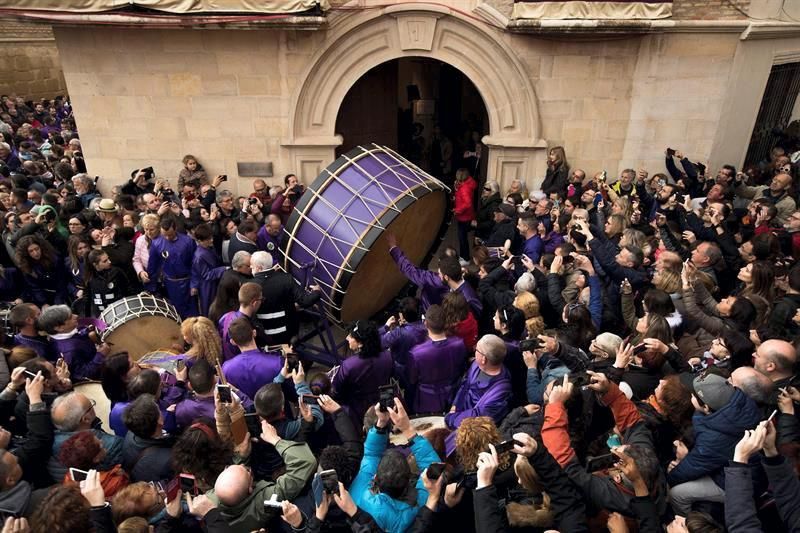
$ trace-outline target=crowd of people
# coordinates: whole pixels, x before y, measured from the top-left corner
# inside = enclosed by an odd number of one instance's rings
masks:
[[[625,168],[617,178],[570,167],[563,147],[551,148],[545,178],[514,181],[506,191],[466,169],[456,170],[452,202],[459,246],[443,248],[431,270],[411,263],[390,232],[385,250],[410,285],[386,313],[347,324],[346,352],[332,369],[304,359],[292,351],[306,309],[320,305],[320,287],[304,288],[279,268],[285,223],[306,188],[294,174],[272,187],[257,179],[249,196],[239,198],[224,188],[227,176],[208,177],[197,156],[186,155],[170,179],[151,168],[133,170],[127,183],[100,194],[102,180],[87,174],[67,100],[30,102],[3,96],[0,105],[0,208],[3,212],[0,288],[8,330],[0,363],[0,508],[5,531],[67,532],[272,531],[540,531],[787,531],[797,529],[800,513],[797,344],[800,321],[800,216],[792,155],[777,146],[765,162],[741,172],[727,164],[715,172],[672,149],[665,150],[665,172]],[[145,291],[167,299],[181,315],[184,346],[168,366],[146,365],[102,340],[100,318],[109,305]],[[107,422],[98,417],[96,401],[81,384],[99,381],[111,407]]]

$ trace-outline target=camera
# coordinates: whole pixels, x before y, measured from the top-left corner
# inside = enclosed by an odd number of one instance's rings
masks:
[[[519,348],[520,352],[527,352],[525,351],[533,352],[540,348],[541,344],[538,338],[528,339],[520,341]]]
[[[250,205],[257,205],[258,203],[258,199],[252,197],[248,199],[249,206]]]
[[[148,168],[144,168],[140,171],[144,174],[146,181],[149,181],[153,179],[154,175],[154,171],[153,167],[146,167]]]
[[[165,202],[174,202],[175,200],[175,195],[174,191],[170,188],[167,188],[162,190],[162,197]]]
[[[221,175],[220,177],[220,181],[222,182],[226,182],[228,180],[228,176],[226,175]]]
[[[303,187],[302,186],[298,184],[291,188],[290,191],[293,195],[298,196],[302,195],[303,191]]]

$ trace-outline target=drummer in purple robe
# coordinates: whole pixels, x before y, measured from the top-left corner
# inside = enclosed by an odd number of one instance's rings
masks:
[[[446,335],[445,313],[440,305],[431,305],[426,312],[424,323],[427,329],[428,340],[413,347],[409,353],[405,376],[407,409],[409,413],[443,413],[449,406],[459,379],[462,374],[467,356],[466,348],[462,339],[456,336],[450,337]]]
[[[481,315],[482,303],[474,289],[464,280],[462,268],[457,257],[445,256],[440,258],[438,272],[419,268],[409,261],[397,244],[397,237],[388,231],[387,240],[390,254],[400,270],[410,281],[419,287],[423,310],[434,304],[440,304],[444,295],[449,291],[458,291],[462,293],[476,317]]]
[[[220,279],[228,268],[222,264],[222,261],[213,248],[213,232],[207,224],[200,224],[195,229],[194,234],[197,244],[192,261],[191,276],[191,290],[198,292],[200,304],[200,316],[208,316],[209,308],[215,296]]]
[[[231,323],[228,331],[232,342],[238,347],[241,353],[224,363],[222,367],[226,380],[251,398],[255,398],[256,393],[262,386],[273,382],[274,378],[279,374],[283,365],[283,358],[277,353],[263,353],[256,345],[256,331],[246,317],[240,317]]]
[[[281,264],[280,248],[283,242],[284,236],[284,227],[279,216],[275,214],[270,214],[265,224],[259,229],[256,242],[259,250],[265,251],[271,255],[275,264]]]
[[[99,348],[90,336],[90,332],[87,328],[78,329],[78,318],[67,305],[54,305],[44,310],[39,318],[39,326],[50,336],[54,349],[67,363],[73,382],[98,379],[100,375],[109,346],[103,343]]]
[[[509,411],[509,403],[512,391],[510,373],[503,363],[506,353],[506,346],[503,340],[494,334],[485,335],[478,341],[475,351],[475,360],[470,367],[457,392],[450,411],[445,417],[446,426],[455,430],[465,418],[484,416],[491,417],[498,426]]]
[[[172,216],[165,216],[160,222],[161,236],[152,241],[147,269],[150,281],[145,287],[152,292],[156,289],[156,281],[161,279],[168,299],[176,308],[183,319],[198,315],[197,296],[199,290],[191,288],[191,278],[193,257],[197,245],[193,239],[185,234],[177,232],[176,221]]]
[[[353,354],[330,371],[333,396],[339,403],[348,408],[354,420],[360,425],[368,408],[376,404],[379,398],[378,387],[389,384],[393,368],[392,359],[388,351],[382,351],[378,329],[371,321],[360,320],[354,323],[347,337],[348,345]]]
[[[412,297],[407,297],[400,301],[398,315],[390,317],[381,331],[381,345],[384,350],[388,348],[394,361],[395,376],[404,380],[406,363],[410,349],[426,340],[428,334],[425,326],[419,318],[419,301]]]
[[[18,346],[22,346],[30,348],[36,352],[38,356],[53,362],[58,358],[50,341],[46,336],[39,335],[38,326],[38,319],[41,314],[41,311],[38,306],[28,303],[23,303],[12,308],[9,314],[9,320],[11,324],[18,332],[14,337],[13,345]]]
[[[188,428],[196,419],[203,418],[214,420],[215,406],[214,395],[217,377],[213,367],[204,359],[198,359],[191,367],[188,372],[188,385],[191,392],[175,406],[175,419],[178,429]],[[240,400],[244,409],[248,410],[253,404],[250,398],[242,392],[232,391]]]

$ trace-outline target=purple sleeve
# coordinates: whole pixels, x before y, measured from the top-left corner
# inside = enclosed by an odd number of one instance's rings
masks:
[[[421,287],[425,286],[438,287],[442,287],[442,282],[437,273],[431,271],[418,268],[409,261],[399,247],[393,247],[390,251],[391,256],[403,274],[413,283]]]
[[[508,410],[508,398],[511,392],[509,381],[504,381],[495,384],[492,388],[483,395],[477,404],[473,408],[448,414],[445,419],[447,426],[451,428],[455,428],[459,426],[462,421],[467,418],[483,416],[488,416],[494,419],[495,423],[499,424]]]
[[[104,363],[104,356],[100,353],[95,351],[92,358],[88,360],[83,360],[73,357],[71,366],[68,364],[71,373],[73,377],[73,381],[77,381],[97,379],[99,376]]]

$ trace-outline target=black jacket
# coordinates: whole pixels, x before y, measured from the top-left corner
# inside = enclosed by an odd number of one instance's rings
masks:
[[[499,193],[495,193],[480,201],[476,217],[477,224],[476,231],[476,235],[484,240],[488,238],[494,226],[494,210],[501,204],[502,200]]]
[[[16,456],[23,471],[23,478],[37,488],[46,486],[50,484],[50,479],[46,469],[47,461],[51,453],[53,442],[53,429],[49,409],[42,403],[33,405],[27,416],[28,433],[19,447],[14,448],[10,451]]]
[[[302,307],[309,307],[319,300],[321,294],[317,291],[305,292],[290,274],[273,270],[256,273],[252,281],[261,284],[262,290],[263,302],[256,315],[262,323],[270,345],[289,343],[290,338],[297,334],[299,326],[295,305]]]
[[[123,466],[130,474],[131,482],[146,481],[158,481],[172,479],[174,475],[171,460],[171,439],[147,439],[136,436],[129,430],[125,438],[123,446]]]
[[[98,317],[110,304],[131,294],[131,287],[128,278],[120,268],[113,266],[107,270],[97,273],[85,286],[86,295],[84,299],[85,303],[85,315],[88,316]]]
[[[553,193],[557,193],[561,195],[565,195],[568,184],[568,176],[569,170],[563,163],[555,168],[548,166],[546,176],[542,184],[542,190],[545,194],[549,195]]]

